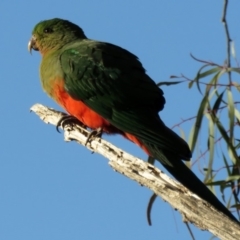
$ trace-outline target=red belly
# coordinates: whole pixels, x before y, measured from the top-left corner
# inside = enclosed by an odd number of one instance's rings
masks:
[[[82,101],[73,99],[65,90],[63,86],[63,81],[58,80],[54,82],[58,83],[54,86],[54,91],[53,95],[58,104],[62,106],[69,114],[75,117],[85,125],[90,128],[93,129],[102,128],[105,132],[110,133],[120,133],[121,131],[116,128],[98,114],[85,105]]]
[[[140,140],[139,140],[134,136],[128,133],[123,132],[112,125],[98,114],[85,105],[82,101],[73,99],[68,93],[64,90],[62,81],[56,81],[59,85],[55,85],[53,94],[55,99],[59,105],[60,105],[71,115],[75,117],[85,125],[90,128],[93,129],[102,128],[104,132],[108,133],[109,134],[114,134],[118,133],[136,144],[140,147],[149,155],[148,151],[145,147]]]

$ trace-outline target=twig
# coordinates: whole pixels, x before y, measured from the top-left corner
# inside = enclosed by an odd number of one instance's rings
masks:
[[[182,121],[172,126],[171,129],[175,129],[173,128],[178,127],[184,123],[190,121],[194,119],[196,119],[197,116],[192,116],[194,117],[190,117],[186,119],[182,119]],[[223,106],[222,106],[217,109],[218,110],[222,110],[228,107],[227,105]],[[232,104],[236,105],[240,104],[240,101],[236,101]],[[208,110],[204,113],[209,113],[213,112],[212,110]],[[236,125],[238,124],[237,122]]]
[[[223,12],[222,16],[222,20],[221,20],[224,26],[226,36],[227,48],[227,67],[230,68],[231,68],[231,44],[232,40],[231,40],[228,26],[227,19],[226,19],[228,3],[228,0],[224,0]],[[232,71],[228,71],[229,80],[229,84],[230,86],[232,85],[231,72]]]

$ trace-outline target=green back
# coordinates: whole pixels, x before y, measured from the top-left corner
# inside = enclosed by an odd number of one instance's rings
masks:
[[[178,158],[189,159],[190,153],[186,143],[177,135],[165,126],[158,116],[158,112],[163,109],[165,102],[162,91],[150,77],[146,74],[144,69],[136,56],[125,50],[112,44],[93,41],[88,39],[75,42],[64,51],[60,57],[60,63],[64,73],[65,89],[73,98],[81,100],[88,106],[106,119],[113,125],[123,131],[134,135],[143,141],[157,146],[164,151],[173,152]],[[174,146],[173,142],[177,143]]]

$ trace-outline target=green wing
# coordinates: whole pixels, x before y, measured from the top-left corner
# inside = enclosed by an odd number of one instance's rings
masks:
[[[65,90],[74,98],[82,101],[93,110],[109,121],[113,125],[123,131],[132,134],[148,144],[168,152],[172,152],[177,156],[187,160],[191,154],[187,145],[179,136],[165,126],[159,117],[158,112],[163,109],[165,102],[163,92],[147,74],[136,56],[125,50],[112,44],[97,42],[90,40],[82,40],[74,44],[62,53],[60,57],[61,66],[64,73],[65,86]]]
[[[214,195],[194,174],[180,159],[187,160],[192,156],[188,146],[180,137],[171,130],[167,128],[158,116],[158,112],[163,108],[165,101],[162,90],[151,80],[136,57],[122,48],[109,44],[96,42],[89,40],[85,40],[76,44],[69,49],[64,51],[60,58],[62,69],[65,75],[65,89],[73,98],[81,100],[88,106],[106,119],[113,125],[123,131],[131,134],[139,138],[146,146],[154,158],[158,159],[169,172],[186,187],[213,205],[232,219],[238,223],[236,219]]]

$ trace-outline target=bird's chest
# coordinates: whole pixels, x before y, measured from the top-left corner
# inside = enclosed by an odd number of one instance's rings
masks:
[[[66,91],[65,86],[64,74],[63,73],[58,58],[48,58],[43,61],[40,67],[40,75],[42,86],[45,92],[52,98],[60,105],[69,113],[74,116],[84,124],[89,127],[93,129],[101,128],[107,132],[112,132],[114,127],[111,126],[110,123],[103,118],[84,104],[80,99],[78,100],[75,99]]]
[[[42,86],[44,90],[50,97],[55,98],[54,94],[55,90],[55,85],[58,84],[57,81],[63,80],[63,74],[59,60],[57,56],[50,56],[52,57],[44,58],[40,66],[40,77]]]

